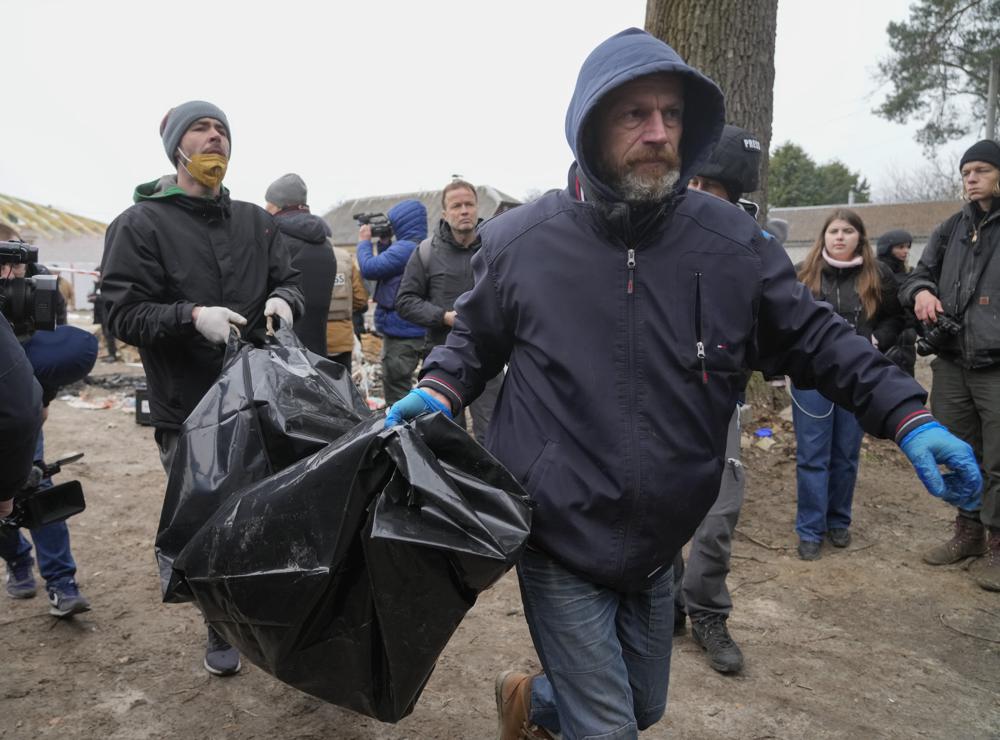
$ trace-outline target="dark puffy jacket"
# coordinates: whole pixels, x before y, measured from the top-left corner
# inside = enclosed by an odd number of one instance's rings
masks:
[[[472,258],[482,245],[478,238],[466,248],[457,243],[447,222],[441,219],[432,238],[431,249],[426,270],[420,256],[420,249],[415,250],[406,266],[396,299],[396,310],[404,319],[427,328],[428,344],[437,346],[446,340],[451,328],[443,323],[444,314],[453,309],[458,297],[473,287]]]
[[[177,429],[218,377],[224,356],[224,347],[207,342],[195,329],[191,313],[195,306],[225,306],[248,319],[241,335],[259,343],[265,334],[264,307],[268,297],[277,296],[287,301],[296,317],[302,314],[303,302],[296,271],[271,215],[253,204],[231,200],[226,189],[217,200],[188,196],[168,178],[138,186],[134,205],[125,211],[107,228],[102,266],[102,293],[112,334],[139,348],[149,386],[151,421],[158,428]]]
[[[331,233],[329,225],[320,217],[312,214],[304,207],[285,210],[275,214],[275,220],[290,253],[293,267],[300,272],[300,288],[304,296],[305,308],[304,313],[294,324],[294,332],[310,351],[325,357],[327,353],[326,326],[327,316],[337,270],[337,265],[332,246],[326,239]]]
[[[579,164],[570,173],[569,186],[487,221],[480,229],[483,246],[473,260],[475,287],[457,301],[458,319],[445,344],[431,351],[419,385],[448,394],[456,408],[475,399],[488,381],[510,362],[488,436],[488,448],[522,482],[536,502],[530,543],[591,580],[625,591],[642,587],[671,562],[715,501],[723,471],[727,428],[747,367],[789,373],[797,383],[813,383],[837,403],[855,409],[868,432],[891,436],[907,414],[921,410],[925,393],[800,285],[787,255],[745,212],[714,196],[686,189],[687,179],[713,148],[723,125],[722,96],[715,84],[687,66],[668,46],[634,28],[601,44],[583,65],[567,118],[567,137]],[[613,192],[596,178],[583,146],[589,113],[606,93],[634,78],[658,71],[684,75],[686,95],[682,170],[675,193],[659,206],[641,213],[616,200]]]
[[[376,330],[381,334],[394,337],[423,337],[426,329],[402,318],[396,311],[396,297],[407,262],[419,243],[427,237],[427,214],[424,205],[414,199],[399,203],[387,212],[396,240],[386,248],[380,248],[379,255],[374,255],[372,241],[359,242],[356,253],[361,274],[365,279],[378,280],[373,298],[376,303],[375,322]]]
[[[1000,250],[1000,200],[995,199],[991,213],[984,214],[975,203],[967,203],[960,212],[940,225],[931,236],[916,267],[909,275],[900,292],[900,299],[907,307],[912,307],[917,293],[926,289],[939,298],[946,313],[961,319],[962,330],[942,343],[939,354],[969,369],[988,367],[1000,363],[1000,259],[994,255]]]
[[[824,263],[821,275],[821,289],[817,299],[830,303],[835,312],[847,321],[858,334],[870,340],[874,336],[878,343],[878,349],[884,353],[896,344],[904,323],[903,312],[897,296],[898,286],[890,269],[880,262],[876,261],[881,281],[881,301],[874,317],[867,317],[857,290],[857,282],[861,272],[861,267],[837,268]],[[796,265],[797,273],[801,266]]]
[[[31,471],[37,436],[42,424],[42,390],[34,375],[30,362],[7,320],[0,318],[0,447],[3,451],[3,463],[0,467],[0,501],[11,499],[25,482]]]

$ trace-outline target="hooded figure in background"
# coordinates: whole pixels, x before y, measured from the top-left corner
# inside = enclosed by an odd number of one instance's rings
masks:
[[[377,281],[373,296],[376,306],[374,321],[376,330],[382,337],[382,368],[383,394],[388,405],[406,395],[412,387],[413,374],[424,354],[426,328],[403,318],[397,311],[396,300],[406,265],[419,243],[427,237],[428,229],[426,208],[419,200],[403,200],[388,210],[387,215],[395,241],[380,236],[377,251],[372,240],[372,228],[367,224],[360,227],[356,254],[361,275],[364,279]]]
[[[906,262],[913,240],[911,234],[903,229],[893,229],[881,235],[877,241],[877,257],[879,261],[884,263],[895,275],[898,284],[902,284],[906,275],[911,269]]]
[[[747,368],[786,372],[798,382],[814,384],[858,415],[869,432],[887,438],[933,421],[923,406],[925,393],[800,285],[787,255],[744,210],[687,186],[716,145],[725,120],[722,93],[713,82],[687,65],[667,44],[638,29],[628,29],[600,44],[583,64],[566,118],[566,135],[575,157],[566,187],[491,219],[480,227],[482,246],[472,261],[476,284],[456,302],[457,320],[446,342],[429,353],[418,387],[389,410],[387,425],[433,410],[452,415],[479,396],[487,381],[508,367],[487,438],[487,448],[520,480],[536,503],[529,545],[518,567],[524,613],[544,673],[503,672],[495,680],[501,738],[633,738],[660,719],[666,708],[673,624],[672,561],[716,499],[725,466],[727,430]],[[962,495],[979,487],[971,451],[958,459]],[[962,450],[960,443],[943,430],[933,429]]]
[[[877,241],[877,259],[892,271],[897,287],[901,288],[912,268],[906,263],[913,241],[912,235],[904,229],[893,229],[881,235]],[[895,345],[886,352],[886,357],[893,361],[912,377],[915,373],[917,327],[918,323],[912,311],[905,310],[905,324]]]
[[[310,352],[325,357],[327,353],[326,320],[337,270],[337,260],[328,239],[332,230],[325,220],[311,213],[307,201],[307,187],[301,177],[293,172],[279,178],[267,188],[265,209],[271,213],[289,251],[293,268],[300,272],[300,286],[305,302],[304,314],[294,323],[294,332]]]

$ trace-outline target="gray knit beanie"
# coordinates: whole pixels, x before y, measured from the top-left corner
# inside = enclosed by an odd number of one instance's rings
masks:
[[[289,173],[279,178],[268,187],[265,196],[267,202],[281,208],[307,204],[307,189],[306,185],[300,176],[294,173]]]
[[[228,121],[223,111],[212,103],[197,100],[186,102],[169,110],[160,123],[160,132],[166,153],[172,164],[176,165],[176,150],[183,136],[191,125],[196,121],[207,116],[220,121],[225,127],[232,146],[231,131]]]

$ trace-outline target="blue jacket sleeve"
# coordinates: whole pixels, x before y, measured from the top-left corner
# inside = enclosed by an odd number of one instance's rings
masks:
[[[372,241],[366,240],[359,243],[357,249],[357,257],[362,277],[371,280],[385,280],[402,274],[411,255],[416,245],[408,241],[396,241],[377,255],[373,255]]]
[[[917,414],[925,414],[926,393],[922,387],[888,360],[864,338],[860,336],[826,304],[816,301],[806,287],[798,281],[792,264],[784,250],[772,240],[766,238],[761,245],[761,289],[753,366],[766,374],[779,372],[789,375],[798,386],[816,388],[825,396],[839,405],[853,410],[867,433],[886,438],[894,438],[906,420]]]

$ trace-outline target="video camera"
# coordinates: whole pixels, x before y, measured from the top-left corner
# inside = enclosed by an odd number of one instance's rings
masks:
[[[85,503],[81,483],[75,480],[45,488],[39,487],[41,481],[58,473],[63,465],[78,461],[85,455],[81,452],[58,460],[51,464],[36,462],[27,483],[14,497],[13,510],[10,516],[0,520],[0,526],[17,527],[32,529],[64,520],[85,510]]]
[[[57,277],[53,275],[39,275],[32,277],[17,277],[0,279],[0,312],[11,324],[16,335],[20,338],[28,337],[36,330],[54,330],[56,325],[56,309]],[[0,241],[0,265],[36,264],[38,260],[38,249],[21,241]]]
[[[962,330],[962,324],[959,319],[945,313],[937,314],[937,323],[923,322],[919,328],[923,335],[916,340],[916,351],[919,356],[926,356],[932,354],[937,354],[950,337],[957,335]]]
[[[371,228],[373,237],[389,239],[393,236],[392,226],[385,214],[373,212],[364,212],[353,214],[352,218],[362,225],[368,224]]]

